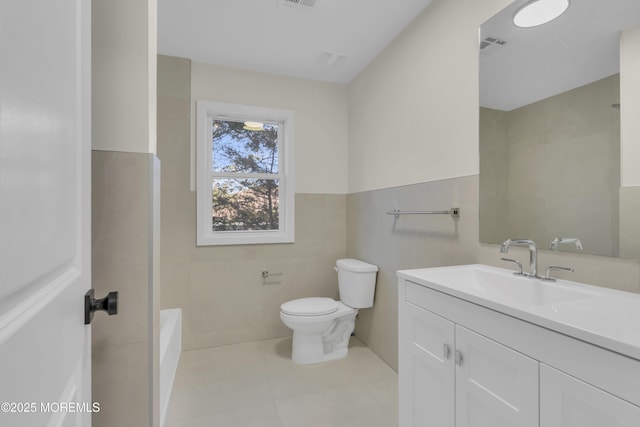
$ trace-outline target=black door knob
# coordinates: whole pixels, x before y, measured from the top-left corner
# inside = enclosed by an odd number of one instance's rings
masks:
[[[115,315],[118,311],[118,292],[116,291],[109,292],[105,298],[97,299],[94,298],[94,290],[90,289],[85,295],[85,301],[84,305],[85,309],[85,324],[90,324],[96,311],[105,311],[109,315]]]

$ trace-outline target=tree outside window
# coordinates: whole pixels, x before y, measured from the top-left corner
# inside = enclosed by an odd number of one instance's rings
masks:
[[[247,127],[244,122],[213,120],[212,127],[213,184],[212,193],[212,227],[214,231],[265,230],[277,230],[279,226],[279,182],[277,178],[278,170],[278,124],[266,124],[256,127]],[[274,178],[254,178],[254,174],[265,175],[274,175]],[[229,178],[229,173],[237,175],[237,178]],[[223,173],[221,177],[217,177],[218,173]]]

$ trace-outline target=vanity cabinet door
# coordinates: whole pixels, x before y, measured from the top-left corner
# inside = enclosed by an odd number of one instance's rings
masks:
[[[634,405],[544,364],[541,364],[540,373],[540,427],[640,427],[640,407]]]
[[[456,341],[455,361],[456,365],[456,427],[538,427],[539,413],[538,383],[539,379],[539,362],[487,338],[458,325],[455,329]]]
[[[399,426],[404,427],[454,427],[454,370],[453,357],[455,324],[445,319],[408,303],[402,303],[399,312]]]

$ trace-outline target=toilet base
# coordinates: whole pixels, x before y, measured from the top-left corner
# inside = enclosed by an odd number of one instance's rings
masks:
[[[324,360],[319,360],[319,355],[323,356],[321,333],[307,333],[299,331],[294,331],[292,341],[292,360],[297,363],[302,364],[308,364],[317,363]]]
[[[355,327],[355,318],[358,310],[354,310],[350,313],[342,316],[336,319],[325,332],[308,332],[298,329],[294,329],[292,345],[292,360],[297,363],[302,364],[311,364],[340,359],[346,357],[348,353],[348,346],[350,337]]]

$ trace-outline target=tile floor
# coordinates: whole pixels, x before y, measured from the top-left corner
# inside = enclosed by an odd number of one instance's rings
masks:
[[[397,427],[397,374],[356,338],[352,336],[348,356],[344,359],[316,365],[298,365],[290,360],[291,338],[283,338],[182,352],[167,415],[166,427],[360,427]]]

